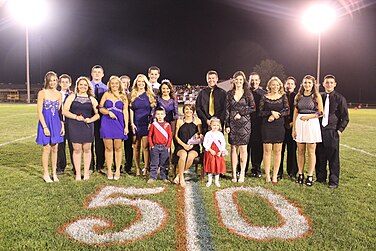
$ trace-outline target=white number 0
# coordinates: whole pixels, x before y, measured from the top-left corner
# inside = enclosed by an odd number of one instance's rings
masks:
[[[215,198],[217,202],[217,210],[220,220],[229,231],[243,237],[262,241],[274,239],[292,239],[304,237],[305,235],[309,233],[310,227],[306,218],[303,216],[298,208],[289,202],[281,195],[276,194],[271,191],[261,187],[231,187],[215,192]],[[274,227],[260,226],[249,223],[247,221],[241,214],[234,196],[238,192],[245,192],[255,194],[266,200],[276,211],[279,215],[281,222],[280,226]]]

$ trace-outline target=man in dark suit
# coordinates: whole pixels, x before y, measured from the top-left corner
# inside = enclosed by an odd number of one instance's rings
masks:
[[[281,157],[281,161],[278,174],[278,178],[281,179],[283,174],[284,153],[287,145],[287,158],[286,167],[288,175],[290,179],[295,180],[298,169],[297,164],[297,158],[296,154],[297,148],[296,142],[292,139],[292,124],[294,109],[294,101],[296,94],[295,90],[296,86],[296,79],[290,75],[285,82],[285,88],[286,94],[288,98],[290,110],[290,114],[284,118],[285,120],[285,134],[284,141],[282,147]]]
[[[90,170],[94,172],[94,164],[97,171],[102,173],[107,174],[107,173],[103,168],[105,161],[104,153],[105,151],[103,140],[100,137],[100,129],[101,121],[100,119],[94,122],[94,130],[95,144],[92,144],[92,162],[90,166]],[[103,67],[99,65],[92,66],[91,74],[92,78],[91,82],[93,87],[94,93],[96,99],[99,104],[103,95],[107,90],[107,85],[102,82],[102,78],[104,77],[104,71]],[[96,157],[94,162],[94,147],[95,149],[95,155]]]
[[[248,144],[247,150],[248,154],[246,166],[246,173],[248,170],[249,162],[249,158],[251,158],[252,169],[251,170],[251,176],[254,177],[261,178],[262,176],[261,169],[261,165],[263,157],[263,146],[261,134],[261,128],[262,120],[260,116],[258,116],[259,112],[259,105],[261,97],[267,92],[260,87],[261,80],[259,74],[255,72],[252,72],[249,77],[250,87],[255,100],[256,108],[256,112],[251,113],[251,135],[250,140]]]
[[[317,144],[316,153],[316,172],[317,182],[325,183],[327,178],[327,162],[329,162],[329,188],[337,188],[339,184],[340,167],[339,150],[339,144],[340,136],[347,126],[349,122],[347,103],[346,99],[339,93],[334,90],[337,84],[334,75],[325,75],[323,85],[325,92],[321,93],[322,98],[324,105],[324,116],[320,120],[322,139],[321,143]]]
[[[221,88],[217,86],[218,79],[218,75],[216,71],[210,69],[206,76],[208,87],[201,90],[198,95],[196,99],[196,111],[198,116],[202,122],[203,135],[208,131],[209,122],[212,117],[216,117],[220,119],[222,127],[223,129],[224,124],[226,96],[226,92]]]

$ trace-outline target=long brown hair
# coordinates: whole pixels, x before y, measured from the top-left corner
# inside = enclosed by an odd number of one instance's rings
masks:
[[[252,93],[251,93],[248,81],[247,81],[245,73],[242,71],[238,71],[233,74],[233,76],[232,87],[230,91],[232,95],[235,95],[235,86],[234,81],[238,76],[242,76],[244,81],[243,86],[244,94],[244,98],[245,96],[248,102],[251,99]]]
[[[299,88],[296,96],[294,101],[294,105],[296,106],[298,102],[302,97],[304,93],[304,89],[303,84],[305,79],[310,80],[313,82],[313,86],[311,90],[310,96],[312,96],[315,106],[316,110],[318,106],[318,102],[317,100],[319,95],[320,95],[317,87],[315,77],[314,77],[311,75],[307,75],[303,77],[302,82]]]
[[[162,97],[162,86],[165,85],[170,89],[170,93],[169,94],[170,98],[175,100],[175,93],[174,88],[170,81],[171,80],[165,79],[164,80],[163,79],[159,88],[159,91],[158,96]]]
[[[56,76],[54,77],[58,78],[57,74],[55,72],[51,71],[47,72],[44,78],[44,84],[43,88],[46,89],[50,89],[49,84],[50,81],[53,76]]]

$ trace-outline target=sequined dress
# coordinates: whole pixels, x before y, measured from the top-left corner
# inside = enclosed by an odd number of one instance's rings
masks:
[[[44,100],[43,104],[42,113],[43,114],[46,125],[50,132],[50,136],[46,136],[44,133],[44,130],[42,125],[40,121],[38,123],[36,143],[41,145],[61,143],[65,139],[63,138],[65,137],[60,135],[62,125],[61,122],[59,114],[59,100],[51,101],[53,100]]]
[[[108,114],[102,116],[101,120],[100,137],[100,138],[111,139],[120,139],[125,140],[129,137],[126,135],[124,135],[124,127],[125,129],[124,120],[124,116],[123,111],[124,103],[120,100],[113,101],[111,100],[106,100],[104,104],[104,108],[105,108],[109,111],[110,111],[116,115],[116,119],[112,119]]]
[[[74,143],[88,143],[93,142],[94,138],[94,123],[87,123],[73,119],[67,119],[68,121],[69,136],[70,140]],[[91,100],[89,97],[76,96],[70,107],[70,112],[77,115],[81,115],[85,118],[89,118],[93,116],[94,112]]]

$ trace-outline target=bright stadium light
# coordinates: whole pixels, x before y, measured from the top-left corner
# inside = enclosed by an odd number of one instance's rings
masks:
[[[46,0],[7,0],[7,7],[12,16],[19,22],[25,26],[26,42],[26,74],[27,96],[27,103],[30,103],[30,68],[29,45],[29,27],[38,25],[42,23],[47,16],[48,12],[48,6]]]
[[[46,17],[47,13],[47,7],[46,0],[8,0],[8,6],[9,10],[14,18],[21,23],[29,27],[37,25],[43,22]]]
[[[317,76],[316,78],[318,86],[320,82],[320,67],[321,45],[321,33],[327,29],[335,22],[336,18],[336,10],[328,5],[322,4],[316,4],[307,9],[304,13],[302,19],[304,25],[308,31],[318,34],[318,48],[317,71]]]

